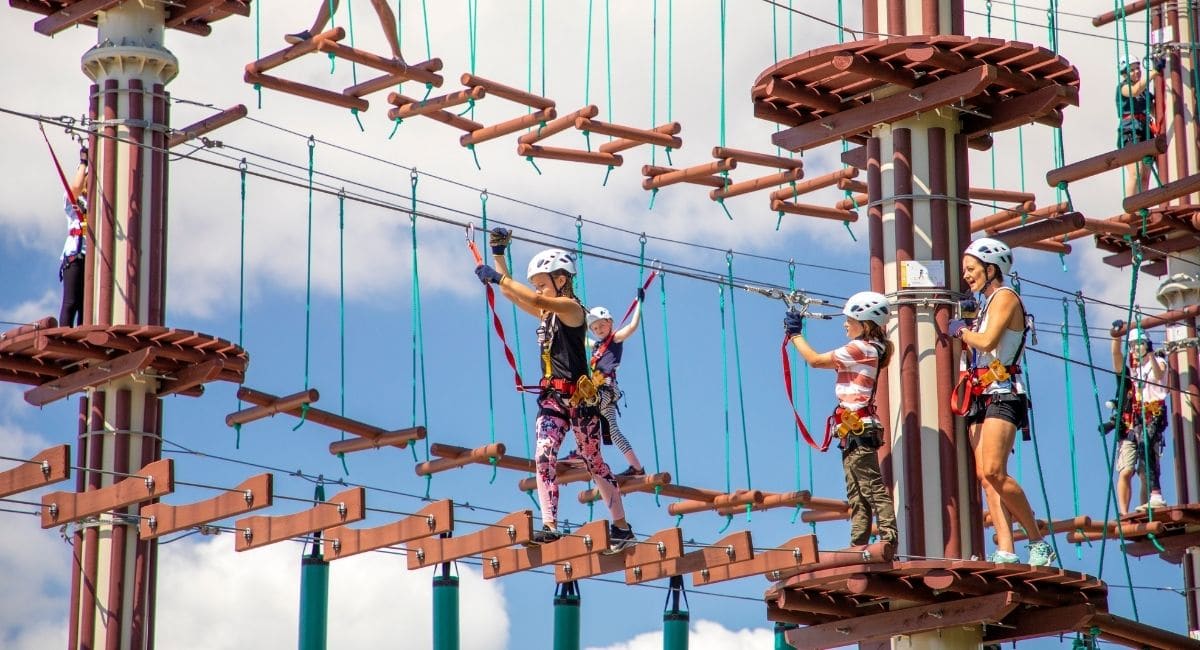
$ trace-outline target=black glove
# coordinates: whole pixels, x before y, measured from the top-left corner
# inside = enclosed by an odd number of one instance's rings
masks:
[[[489,244],[494,255],[504,255],[511,242],[511,230],[501,227],[497,227],[492,230],[489,236]]]
[[[89,152],[87,147],[81,147],[79,154],[80,165],[85,166],[89,165]]]
[[[1166,61],[1165,57],[1160,56],[1158,57],[1154,57],[1152,61],[1155,71],[1161,74],[1164,72],[1166,65]]]
[[[491,283],[499,284],[503,277],[500,273],[490,266],[481,264],[475,268],[475,273],[482,283],[486,284]]]
[[[1121,328],[1125,326],[1125,322],[1120,319],[1112,321],[1111,325],[1110,334],[1113,338],[1117,338],[1119,336],[1118,332]]]
[[[804,326],[805,316],[797,311],[789,311],[786,315],[783,322],[785,331],[789,338],[802,334]]]
[[[639,303],[644,302],[646,296],[645,289],[640,286],[637,290],[637,299]]]
[[[968,328],[966,321],[962,319],[954,319],[948,322],[948,328],[947,332],[950,337],[955,338],[961,338],[962,332]]]

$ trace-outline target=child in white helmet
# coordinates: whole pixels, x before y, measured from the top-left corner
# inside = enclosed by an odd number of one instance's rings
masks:
[[[532,289],[509,276],[504,254],[512,238],[508,229],[496,228],[489,239],[496,268],[481,264],[474,269],[481,282],[497,284],[503,295],[522,310],[539,319],[538,334],[542,372],[538,402],[539,410],[535,423],[537,484],[544,529],[534,532],[532,542],[537,543],[553,542],[560,537],[557,525],[559,490],[557,482],[557,455],[567,431],[574,431],[578,450],[612,516],[609,552],[618,552],[636,544],[636,539],[624,515],[622,497],[615,477],[600,453],[601,429],[599,408],[579,400],[580,378],[591,381],[585,346],[586,330],[586,311],[572,290],[576,269],[573,255],[560,249],[548,249],[533,257],[526,270]]]
[[[1056,552],[1045,540],[1023,489],[1007,472],[1007,464],[1017,431],[1028,427],[1029,402],[1019,375],[1027,328],[1026,311],[1018,294],[1003,282],[1013,263],[1012,250],[1000,240],[981,238],[972,242],[963,253],[962,275],[971,292],[981,294],[980,312],[971,327],[961,318],[950,321],[948,335],[960,338],[971,359],[965,369],[970,379],[972,397],[965,417],[975,457],[976,470],[982,486],[997,539],[997,550],[990,559],[997,563],[1017,563],[1019,559],[1015,553],[1010,515],[1024,528],[1029,542],[1029,565],[1049,566],[1056,560]]]
[[[617,384],[617,370],[623,357],[623,344],[637,329],[640,323],[642,304],[645,296],[644,289],[639,287],[636,304],[629,323],[617,330],[613,330],[614,320],[610,311],[602,305],[591,309],[587,316],[588,327],[597,341],[591,359],[591,369],[605,378],[599,390],[600,404],[606,444],[615,444],[629,463],[629,467],[617,475],[632,477],[645,475],[645,470],[629,442],[620,429],[618,423],[618,402],[622,394]]]
[[[1117,505],[1120,516],[1128,515],[1132,496],[1132,475],[1138,473],[1141,482],[1142,504],[1136,510],[1159,509],[1167,505],[1161,491],[1161,454],[1165,443],[1163,434],[1166,428],[1166,365],[1154,352],[1153,345],[1145,331],[1134,325],[1130,325],[1127,337],[1128,347],[1128,359],[1122,358],[1119,330],[1125,325],[1120,320],[1113,323],[1112,356],[1114,369],[1123,384],[1122,410],[1116,422],[1120,438],[1117,456]]]
[[[815,352],[803,335],[804,315],[791,309],[784,320],[784,326],[792,344],[811,367],[837,370],[835,389],[838,404],[828,424],[837,427],[847,490],[847,500],[851,509],[851,545],[866,545],[869,541],[873,514],[881,541],[895,545],[898,534],[893,500],[883,481],[876,451],[883,444],[883,428],[876,414],[874,400],[878,370],[888,364],[894,348],[882,330],[891,312],[886,297],[877,292],[864,291],[851,296],[843,310],[846,320],[844,326],[849,342],[840,348],[824,353]]]

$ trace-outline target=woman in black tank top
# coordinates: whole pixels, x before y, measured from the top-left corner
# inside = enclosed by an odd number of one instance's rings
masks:
[[[512,234],[505,229],[495,229],[490,238],[495,268],[480,264],[475,271],[481,281],[498,285],[501,293],[519,308],[539,320],[538,334],[541,365],[539,411],[535,422],[537,483],[544,527],[533,534],[533,543],[553,542],[560,537],[557,525],[559,489],[556,481],[559,449],[568,431],[574,432],[579,453],[611,513],[610,552],[619,552],[637,543],[625,516],[616,478],[600,454],[601,428],[598,407],[574,403],[572,399],[578,379],[589,375],[585,347],[586,311],[574,293],[573,280],[576,270],[573,256],[564,250],[548,249],[534,256],[526,269],[531,288],[510,277],[505,258]]]

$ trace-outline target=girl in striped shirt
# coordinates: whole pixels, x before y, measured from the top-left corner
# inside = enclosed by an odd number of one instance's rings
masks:
[[[875,412],[874,400],[878,370],[887,365],[894,349],[882,330],[891,312],[886,297],[876,292],[858,292],[848,300],[843,310],[846,320],[844,326],[849,342],[842,347],[826,353],[817,353],[802,335],[804,315],[790,310],[783,323],[791,342],[811,367],[834,369],[838,372],[834,391],[839,403],[829,421],[829,426],[836,426],[841,450],[849,505],[851,510],[851,545],[869,544],[873,514],[881,541],[895,545],[898,535],[892,498],[883,481],[876,451],[883,443],[883,428]]]

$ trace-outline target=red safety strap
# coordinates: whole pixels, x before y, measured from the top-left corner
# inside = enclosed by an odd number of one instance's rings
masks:
[[[790,361],[788,357],[788,347],[790,343],[790,337],[785,334],[781,347],[781,354],[785,388],[789,404],[793,411],[795,422],[800,433],[808,444],[819,451],[826,452],[832,441],[832,433],[827,426],[826,433],[823,443],[819,444],[812,438],[804,422],[795,407]]]
[[[518,391],[527,391],[519,372],[515,357],[506,339],[501,319],[497,313],[495,305],[495,292],[493,286],[489,283],[485,285],[487,303],[491,312],[493,327],[503,347],[504,353],[508,363],[513,370],[515,386]],[[466,240],[477,267],[483,264],[483,259],[469,233]]]
[[[620,324],[622,326],[628,321],[637,306],[638,301],[637,301],[636,296],[628,308],[623,317]],[[646,279],[641,288],[644,293],[651,285],[657,274],[657,270],[653,270]]]
[[[72,206],[81,224],[86,224],[86,216],[80,209],[78,203],[77,198],[72,191],[57,156],[52,147],[44,130],[44,126],[39,122],[39,129],[48,148],[60,180]]]

